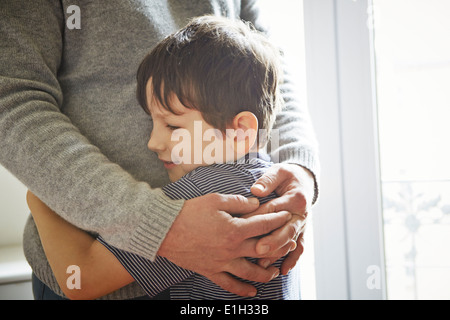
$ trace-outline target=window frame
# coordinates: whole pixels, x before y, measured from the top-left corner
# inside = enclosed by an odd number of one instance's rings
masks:
[[[307,89],[308,102],[320,145],[322,172],[319,203],[313,208],[314,248],[317,299],[386,299],[386,284],[382,227],[382,213],[376,107],[375,68],[373,52],[372,4],[370,0],[304,0],[305,45]]]

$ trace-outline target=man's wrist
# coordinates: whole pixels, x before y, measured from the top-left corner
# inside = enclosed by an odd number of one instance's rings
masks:
[[[308,203],[309,207],[313,205],[316,202],[318,194],[316,177],[315,175],[310,169],[303,165],[298,163],[292,162],[286,162],[284,163],[296,166],[301,169],[302,175],[301,173],[300,181],[304,188],[307,193],[307,196],[305,193],[305,197]]]

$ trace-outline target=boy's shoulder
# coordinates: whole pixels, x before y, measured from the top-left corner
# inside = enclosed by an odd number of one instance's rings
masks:
[[[250,189],[254,182],[262,176],[266,170],[274,164],[260,157],[250,157],[242,158],[235,162],[219,164],[214,164],[207,166],[198,167],[175,182],[171,183],[162,189],[167,194],[174,195],[181,191],[183,199],[188,199],[211,193],[232,194],[239,194],[248,197],[253,197]],[[267,201],[271,199],[261,199],[259,200]]]
[[[200,182],[206,182],[209,180],[209,184],[219,183],[223,180],[230,180],[235,177],[239,181],[252,180],[252,183],[265,173],[265,171],[273,165],[269,160],[260,156],[250,157],[246,156],[234,162],[230,162],[217,164],[213,164],[206,166],[199,167],[190,172],[183,177],[184,179],[188,179]]]

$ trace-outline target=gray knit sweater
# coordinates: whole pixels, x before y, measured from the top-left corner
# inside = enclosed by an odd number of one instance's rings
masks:
[[[106,1],[68,0],[36,0],[30,1],[0,0],[0,163],[11,172],[55,211],[71,223],[94,234],[99,234],[114,246],[154,259],[160,245],[184,202],[168,200],[159,188],[169,182],[161,161],[146,146],[151,129],[151,120],[138,105],[135,96],[135,73],[142,58],[164,36],[185,25],[189,17],[212,13],[250,20],[258,27],[256,1],[234,0],[110,0]],[[288,161],[305,166],[316,175],[318,168],[316,143],[307,110],[300,102],[287,76],[285,90],[286,107],[278,117],[275,125],[280,131],[280,147],[270,151],[282,161]],[[24,232],[24,252],[35,274],[55,292],[62,295],[45,257],[34,222],[30,216]],[[124,299],[143,295],[143,291],[134,283],[109,295],[104,299]],[[69,28],[69,24],[74,22],[74,12],[68,9],[72,4],[80,8],[80,29]]]

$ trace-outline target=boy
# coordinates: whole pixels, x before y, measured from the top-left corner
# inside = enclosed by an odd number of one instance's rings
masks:
[[[171,199],[189,199],[209,193],[227,193],[251,196],[250,187],[270,165],[253,152],[264,146],[266,140],[263,134],[270,131],[274,116],[281,103],[279,92],[280,70],[277,51],[266,39],[243,23],[222,18],[205,16],[193,20],[184,28],[160,42],[141,63],[137,77],[138,84],[137,97],[141,105],[152,116],[153,128],[148,147],[158,155],[163,162],[172,183],[163,188],[164,193]],[[96,298],[113,291],[135,280],[152,297],[170,288],[170,299],[243,299],[225,291],[204,277],[179,267],[164,258],[151,262],[133,254],[119,250],[107,244],[100,238],[96,239],[62,220],[32,194],[28,193],[27,199],[38,229],[49,262],[61,288],[69,298]],[[293,272],[285,276],[278,276],[278,268],[282,259],[271,266],[273,277],[267,284],[252,283],[258,290],[252,298],[261,299],[299,299],[299,288]],[[68,265],[77,265],[82,273],[81,290],[70,290],[66,285]],[[273,198],[273,194],[259,200],[263,203]],[[289,213],[281,213],[288,219]]]

